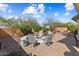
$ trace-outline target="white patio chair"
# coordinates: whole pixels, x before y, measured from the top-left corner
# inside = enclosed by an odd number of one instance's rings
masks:
[[[53,33],[51,31],[46,38],[45,40],[45,44],[49,45],[48,46],[52,44],[53,42],[52,43]]]
[[[22,47],[24,47],[28,45],[29,45],[29,41],[27,36],[25,36],[21,38],[21,42],[20,43]]]
[[[37,36],[42,37],[43,35],[43,30],[40,30],[39,33],[39,35]]]
[[[37,44],[37,41],[33,34],[29,34],[28,37],[30,45],[31,44],[33,44],[34,48]]]

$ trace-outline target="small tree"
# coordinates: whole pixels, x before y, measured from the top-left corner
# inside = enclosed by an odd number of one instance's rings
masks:
[[[53,27],[53,23],[54,19],[52,18],[47,18],[43,23],[44,28],[45,27],[49,26],[50,28],[51,31]]]
[[[33,18],[29,18],[26,20],[20,20],[18,26],[19,29],[26,35],[27,34],[31,34],[32,32],[32,28],[36,27],[36,26],[40,24],[36,21],[37,20]],[[35,28],[35,30],[36,30],[36,29]]]

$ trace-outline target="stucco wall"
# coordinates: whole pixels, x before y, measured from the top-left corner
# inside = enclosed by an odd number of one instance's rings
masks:
[[[54,30],[54,32],[62,32],[60,33],[67,31],[67,28],[65,27],[56,27]]]
[[[13,32],[11,28],[0,28],[0,37],[8,37],[10,35],[11,36],[15,35],[13,36],[22,36],[24,34],[18,29],[17,29],[14,31]],[[12,33],[13,33],[13,34],[12,35]],[[7,36],[7,34],[8,34],[8,35]]]
[[[1,56],[1,53],[5,53],[3,52],[9,53],[15,51],[21,51],[19,52],[23,55],[26,53],[24,51],[19,44],[18,40],[19,40],[20,40],[20,36],[19,39],[17,38],[19,37],[15,37],[15,39],[11,34],[11,33],[10,29],[5,29],[7,30],[1,29],[0,30],[0,41],[1,45],[0,54]],[[9,30],[9,34],[8,32]]]

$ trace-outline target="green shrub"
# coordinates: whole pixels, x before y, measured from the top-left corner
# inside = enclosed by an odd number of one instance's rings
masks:
[[[47,35],[49,30],[51,30],[47,28],[43,28],[44,35]]]
[[[67,25],[68,24],[64,23],[58,21],[54,21],[53,24],[53,28],[58,27],[67,27]]]
[[[33,28],[35,32],[37,32],[43,29],[43,27],[39,25],[37,25]]]
[[[77,30],[77,25],[73,23],[70,23],[70,25],[69,23],[67,27],[70,32],[73,33]]]
[[[24,35],[25,35],[33,33],[32,32],[30,27],[28,26],[22,26],[18,29],[22,30],[20,31],[24,33]]]
[[[40,27],[35,19],[30,19],[26,20],[22,20],[20,24],[20,26],[18,23],[18,27],[21,31],[22,32],[26,35],[28,34],[32,34],[32,28],[35,28],[35,31],[37,31],[41,28]],[[38,25],[38,26],[37,27],[37,25]]]

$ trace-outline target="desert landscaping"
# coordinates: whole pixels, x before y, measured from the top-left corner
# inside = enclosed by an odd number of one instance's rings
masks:
[[[47,3],[43,4],[29,4],[25,3],[27,4],[22,4],[24,7],[23,7],[17,11],[16,7],[15,9],[14,7],[15,10],[13,11],[13,15],[20,15],[18,16],[10,16],[9,18],[8,14],[4,13],[1,13],[5,15],[0,15],[0,56],[79,56],[79,36],[78,38],[79,32],[79,21],[76,21],[79,19],[79,15],[77,14],[76,16],[76,9],[78,14],[79,11],[77,9],[78,5],[79,7],[79,5],[75,4],[71,4],[67,3],[68,4],[63,3],[63,4],[58,3],[57,5],[57,3],[53,4],[52,3],[50,4]],[[21,3],[17,4],[9,4],[9,5],[14,6],[16,5],[17,8],[19,8],[19,5],[21,5]],[[69,9],[66,8],[70,7],[68,8],[73,7],[75,8],[73,10]],[[11,10],[6,9],[6,11],[11,12]],[[22,9],[26,6],[24,5],[27,5],[27,7],[28,8]],[[2,5],[0,6],[4,5],[6,7],[5,5],[6,5],[8,4],[0,4]],[[62,11],[58,8],[60,8],[64,11]],[[60,11],[61,12],[57,12],[56,10]],[[0,10],[1,12],[4,8]],[[52,10],[53,9],[55,10]],[[17,12],[14,12],[15,11]],[[72,12],[69,12],[70,11]]]

